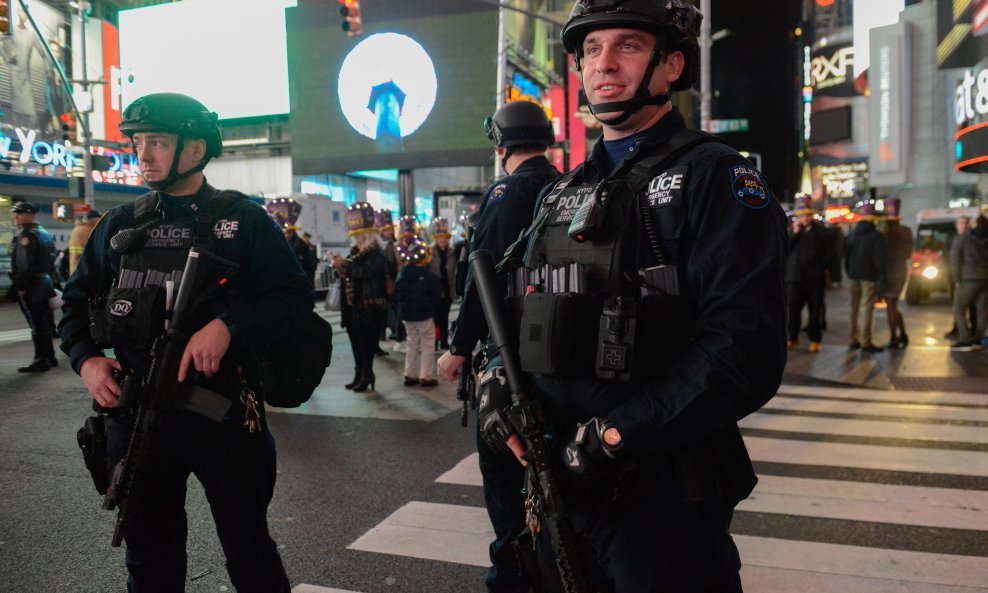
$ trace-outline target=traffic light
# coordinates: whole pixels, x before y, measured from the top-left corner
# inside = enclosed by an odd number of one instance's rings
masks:
[[[61,127],[63,134],[63,139],[76,144],[78,139],[76,117],[74,113],[70,112],[65,112],[60,115]]]
[[[4,0],[0,0],[0,34],[7,35],[10,33],[10,5],[8,1]]]
[[[339,0],[341,4],[340,9],[340,14],[345,18],[342,22],[342,30],[351,36],[355,36],[361,34],[362,30],[361,12],[359,0]]]

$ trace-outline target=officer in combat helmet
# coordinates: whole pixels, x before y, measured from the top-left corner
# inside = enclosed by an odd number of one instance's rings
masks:
[[[132,202],[114,207],[97,223],[77,270],[64,291],[64,316],[60,326],[62,349],[105,414],[108,468],[124,456],[135,420],[134,409],[120,394],[132,377],[143,377],[149,369],[151,343],[165,331],[159,322],[164,314],[153,301],[143,311],[112,307],[112,311],[135,324],[117,332],[106,307],[97,306],[93,326],[109,328],[92,335],[87,305],[127,292],[134,309],[145,302],[141,292],[183,283],[176,271],[182,270],[193,246],[239,264],[239,270],[213,296],[193,311],[195,322],[174,381],[195,386],[184,407],[160,410],[144,484],[138,493],[136,512],[123,530],[129,591],[185,591],[187,522],[184,508],[187,478],[192,472],[202,484],[209,502],[233,587],[239,592],[289,592],[289,582],[267,524],[267,510],[275,484],[275,444],[264,419],[264,410],[238,374],[248,369],[247,354],[297,328],[312,309],[312,287],[278,227],[265,210],[236,191],[219,191],[207,183],[202,168],[223,149],[216,115],[190,96],[165,93],[140,97],[124,110],[119,130],[132,141],[143,178],[152,191]],[[205,397],[216,407],[208,414],[201,411]],[[103,348],[114,347],[115,358],[107,358]]]
[[[553,128],[541,106],[527,101],[506,103],[484,124],[488,137],[495,144],[496,155],[507,175],[495,181],[487,190],[480,205],[469,247],[470,252],[481,248],[500,255],[531,222],[537,197],[542,189],[560,174],[545,156],[545,150],[554,143]],[[514,557],[510,543],[525,528],[523,500],[520,494],[524,473],[511,456],[493,450],[485,443],[478,440],[481,471],[484,477],[485,502],[496,536],[490,547],[491,566],[486,579],[488,590],[495,593],[528,591],[530,587]],[[463,297],[448,351],[439,358],[438,367],[440,375],[451,381],[456,379],[464,362],[470,357],[477,343],[487,335],[487,326],[472,278],[468,272]]]
[[[698,34],[702,14],[683,0],[577,0],[561,35],[565,50],[575,55],[592,114],[603,124],[603,137],[585,162],[547,187],[530,230],[509,252],[525,264],[512,275],[526,278],[519,334],[519,356],[553,431],[573,523],[594,564],[587,567],[592,589],[626,593],[671,592],[741,592],[739,555],[728,530],[735,505],[750,494],[756,479],[736,422],[762,406],[778,389],[786,360],[785,312],[786,220],[762,174],[736,152],[708,134],[688,130],[681,114],[669,104],[670,93],[691,88],[699,68]],[[481,437],[507,446],[521,459],[523,444],[508,422]]]

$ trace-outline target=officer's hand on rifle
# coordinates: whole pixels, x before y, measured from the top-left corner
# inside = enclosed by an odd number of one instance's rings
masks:
[[[609,420],[596,417],[586,423],[577,425],[577,431],[573,438],[562,448],[562,459],[563,465],[570,476],[584,482],[590,482],[607,476],[614,468],[616,459],[623,444],[619,433]]]
[[[231,340],[231,336],[226,324],[221,319],[215,319],[193,334],[185,348],[178,372],[178,382],[184,382],[190,363],[194,363],[194,368],[209,378],[219,371],[220,363],[228,348]]]
[[[113,370],[122,371],[122,366],[118,360],[99,356],[95,356],[86,360],[80,368],[80,375],[92,396],[101,407],[108,408],[116,408],[122,389],[113,374]]]
[[[480,437],[492,451],[504,453],[513,453],[523,465],[528,465],[521,457],[524,447],[510,416],[510,409],[512,405],[512,396],[503,367],[496,366],[483,373],[480,379],[478,390],[478,403],[477,408]]]
[[[439,359],[437,363],[438,374],[448,381],[457,381],[462,367],[466,359],[464,356],[453,354],[447,350]]]

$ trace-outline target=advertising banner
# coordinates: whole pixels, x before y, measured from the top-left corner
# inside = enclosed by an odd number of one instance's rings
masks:
[[[347,172],[360,170],[482,165],[491,164],[492,146],[484,131],[483,120],[494,112],[498,82],[496,68],[498,12],[484,3],[434,2],[423,0],[380,0],[362,7],[363,34],[349,37],[341,29],[338,6],[336,2],[303,3],[286,11],[287,23],[293,171],[297,175]],[[515,79],[520,93],[535,92],[530,80]]]
[[[9,138],[14,136],[13,127],[32,130],[36,140],[48,142],[62,138],[61,114],[69,110],[69,102],[57,73],[47,58],[44,48],[19,3],[10,2],[11,22],[10,35],[0,37],[0,118],[4,135]],[[63,16],[46,4],[36,0],[29,5],[35,21],[58,60],[64,59],[65,35],[65,24]]]
[[[871,93],[869,98],[870,120],[870,141],[869,156],[871,167],[872,184],[878,186],[897,185],[909,182],[909,158],[908,151],[909,109],[908,90],[910,35],[910,24],[902,22],[871,30],[871,64],[869,74]]]

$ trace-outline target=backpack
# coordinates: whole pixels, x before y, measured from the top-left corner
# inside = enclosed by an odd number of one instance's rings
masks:
[[[330,324],[314,311],[307,316],[305,321],[286,337],[271,343],[258,357],[257,387],[265,402],[275,407],[294,408],[309,400],[313,392],[319,385],[331,361],[333,332]]]

